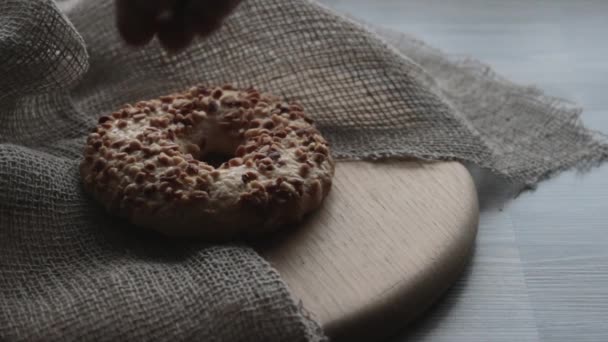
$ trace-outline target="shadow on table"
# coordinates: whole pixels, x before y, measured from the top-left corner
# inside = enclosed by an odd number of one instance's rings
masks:
[[[482,213],[488,210],[497,209],[501,210],[508,202],[516,197],[525,190],[531,190],[523,184],[511,182],[487,170],[476,167],[478,166],[467,165],[467,168],[471,174],[477,190],[480,212]]]

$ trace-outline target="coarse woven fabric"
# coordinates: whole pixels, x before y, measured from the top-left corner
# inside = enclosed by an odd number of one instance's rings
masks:
[[[139,53],[122,54],[119,41],[113,32],[112,2],[93,0],[81,3],[69,13],[73,23],[50,0],[2,0],[0,6],[0,341],[322,341],[326,339],[319,326],[307,317],[276,271],[252,249],[241,245],[207,245],[199,242],[170,240],[134,228],[105,214],[82,191],[77,169],[85,136],[99,115],[121,102],[164,92],[184,84],[176,70],[181,68],[192,80],[204,81],[204,75],[186,58],[179,61],[162,59],[155,47]]]
[[[606,160],[608,153],[605,137],[580,125],[580,109],[532,88],[515,85],[494,74],[480,62],[454,60],[411,37],[358,23],[312,2],[301,0],[246,0],[220,31],[177,55],[166,55],[156,42],[140,50],[125,47],[115,29],[112,1],[93,0],[69,1],[61,12],[51,0],[4,0],[0,2],[0,266],[0,340],[57,341],[170,340],[237,341],[316,341],[325,339],[317,324],[306,317],[275,270],[250,248],[242,245],[209,245],[192,241],[165,240],[151,233],[140,231],[107,215],[81,191],[77,169],[85,137],[98,118],[122,104],[186,88],[196,83],[253,86],[303,103],[333,147],[337,160],[401,157],[471,162],[512,180],[532,186],[553,173],[574,167],[585,168]]]

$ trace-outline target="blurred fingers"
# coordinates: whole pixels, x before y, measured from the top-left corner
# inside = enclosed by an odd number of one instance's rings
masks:
[[[171,16],[166,20],[159,23],[158,32],[158,37],[159,41],[164,48],[171,51],[178,51],[188,46],[194,38],[195,32],[192,21],[188,19],[190,16],[188,11],[189,9],[186,1],[180,1],[173,5],[171,12]]]
[[[147,44],[156,34],[161,44],[165,49],[174,51],[182,49],[188,46],[196,35],[207,36],[219,29],[224,20],[237,7],[241,0],[115,0],[117,19],[117,26],[120,34],[128,44],[139,46]]]

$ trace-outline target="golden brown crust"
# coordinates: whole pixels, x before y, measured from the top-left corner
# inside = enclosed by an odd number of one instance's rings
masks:
[[[305,215],[319,206],[330,189],[334,172],[334,163],[327,142],[304,113],[302,106],[296,103],[284,103],[274,96],[251,89],[243,90],[228,86],[208,88],[202,86],[194,87],[188,91],[126,106],[108,116],[102,116],[93,132],[89,136],[84,150],[85,156],[80,168],[85,189],[104,205],[110,213],[127,218],[135,224],[171,235],[201,236],[208,238],[228,238],[238,235],[254,235],[274,230],[285,224],[299,221]],[[202,160],[210,152],[234,155],[217,169]]]

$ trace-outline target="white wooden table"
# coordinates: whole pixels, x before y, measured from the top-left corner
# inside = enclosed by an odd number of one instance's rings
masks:
[[[414,327],[410,327],[392,341],[519,341],[608,341],[608,164],[584,175],[568,172],[541,184],[538,190],[510,201],[509,192],[500,181],[487,175],[477,176],[477,183],[482,211],[476,253],[465,275],[440,303]],[[608,1],[600,0],[573,1],[562,0],[321,0],[326,4],[355,16],[415,35],[428,43],[449,53],[471,55],[491,65],[500,73],[517,82],[537,85],[552,95],[566,97],[584,106],[583,121],[592,128],[608,134]]]

